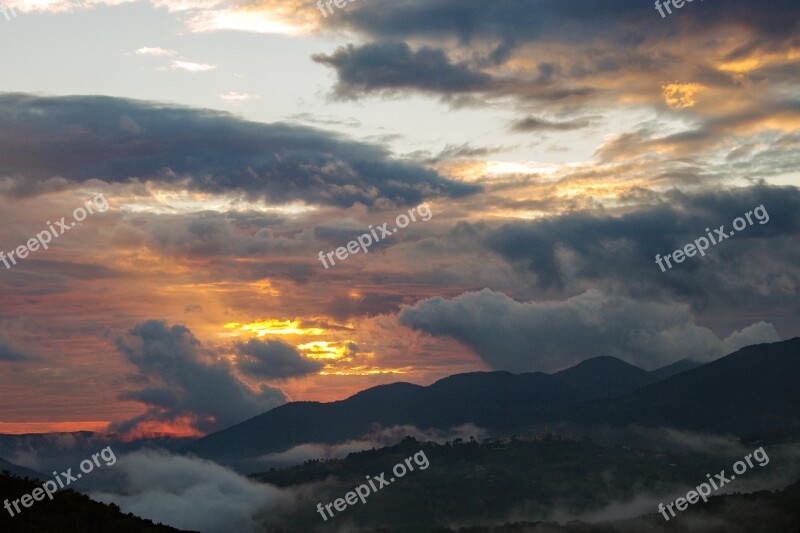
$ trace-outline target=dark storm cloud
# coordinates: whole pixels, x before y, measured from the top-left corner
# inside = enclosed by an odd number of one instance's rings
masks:
[[[150,217],[142,222],[147,229],[148,237],[146,243],[149,248],[162,254],[186,257],[209,257],[226,256],[241,257],[262,256],[270,254],[284,254],[314,248],[312,230],[303,230],[292,235],[282,236],[277,234],[281,228],[256,218],[245,218],[234,213],[205,212],[191,215]]]
[[[0,94],[0,176],[11,179],[13,194],[28,195],[95,178],[110,182],[127,182],[134,179],[179,186],[208,193],[242,193],[253,199],[263,198],[271,202],[302,200],[313,203],[348,207],[357,201],[370,206],[381,200],[407,204],[418,202],[431,195],[461,196],[479,191],[479,187],[450,181],[418,165],[394,159],[381,147],[352,141],[317,129],[280,123],[264,124],[245,121],[221,112],[99,96],[41,97],[19,94]]]
[[[589,87],[560,83],[541,65],[537,76],[533,78],[518,79],[513,77],[500,78],[481,71],[484,61],[478,59],[468,62],[456,63],[450,60],[445,49],[425,46],[413,51],[408,44],[395,42],[379,42],[358,46],[350,45],[339,47],[332,55],[314,54],[311,59],[332,68],[337,72],[338,81],[334,89],[334,96],[341,99],[355,99],[369,93],[392,93],[404,91],[418,91],[439,94],[454,107],[479,103],[481,99],[472,99],[472,93],[495,94],[499,96],[514,94],[542,101],[568,103],[574,101],[584,101],[598,92]]]
[[[566,131],[584,128],[590,125],[589,120],[575,120],[559,122],[560,121],[552,121],[532,116],[530,116],[514,122],[511,126],[512,130],[518,132],[545,131],[549,130],[556,131]]]
[[[321,304],[327,314],[339,320],[348,320],[357,317],[369,317],[396,312],[408,297],[389,290],[382,294],[377,288],[375,293],[370,292],[360,295],[357,299],[344,296],[331,298]]]
[[[0,362],[25,362],[37,360],[37,356],[27,350],[18,347],[9,341],[0,332]]]
[[[764,42],[793,35],[800,20],[800,11],[795,0],[777,0],[768,4],[755,3],[747,0],[729,0],[712,3],[698,3],[685,7],[664,21],[655,10],[653,2],[643,2],[639,0],[608,0],[601,2],[587,2],[583,0],[506,0],[502,2],[487,2],[483,0],[466,0],[455,2],[448,0],[408,0],[403,2],[381,1],[366,3],[358,9],[344,11],[330,23],[341,24],[374,37],[385,39],[431,38],[443,40],[454,37],[465,45],[480,39],[492,39],[502,43],[494,55],[502,57],[508,47],[537,40],[568,43],[589,42],[601,37],[631,46],[653,34],[667,36],[677,28],[688,25],[708,28],[721,25],[742,26],[757,32]]]
[[[314,373],[321,369],[324,365],[318,362],[307,359],[300,354],[295,348],[279,340],[270,340],[264,341],[252,339],[245,343],[236,344],[236,350],[239,355],[237,366],[242,373],[248,376],[261,379],[283,379],[301,376]]]
[[[337,72],[339,81],[335,89],[336,94],[341,97],[353,97],[359,93],[379,90],[412,89],[448,93],[470,92],[488,89],[492,82],[490,75],[474,71],[469,65],[462,63],[456,64],[451,62],[443,50],[424,47],[413,52],[406,43],[374,43],[357,47],[350,45],[338,48],[333,55],[318,54],[313,56],[314,61],[333,67]]]
[[[165,322],[152,320],[136,325],[127,336],[117,339],[116,344],[125,359],[136,367],[139,373],[131,380],[144,385],[140,390],[124,392],[119,397],[124,400],[134,400],[149,406],[146,413],[116,425],[117,430],[126,431],[143,422],[157,422],[172,423],[189,419],[192,427],[205,433],[225,428],[285,403],[286,399],[280,390],[262,386],[259,392],[253,391],[235,377],[231,365],[219,360],[197,340],[186,327],[179,325],[169,327]]]
[[[578,212],[531,222],[515,222],[491,229],[476,227],[475,239],[513,264],[534,274],[539,289],[557,294],[574,293],[590,285],[637,297],[672,299],[676,297],[700,309],[712,303],[746,307],[758,304],[786,309],[790,314],[797,312],[796,289],[800,284],[800,252],[796,246],[800,230],[800,189],[759,185],[726,191],[687,195],[675,191],[668,193],[657,203],[641,207],[619,216],[596,212]],[[655,254],[665,255],[680,248],[724,224],[726,233],[732,229],[732,221],[762,204],[769,215],[769,222],[762,224],[753,218],[754,224],[709,249],[704,257],[697,255],[663,273],[655,262]]]
[[[653,369],[687,357],[699,360],[708,360],[724,355],[750,342],[771,342],[780,340],[772,326],[764,323],[754,324],[722,341],[709,329],[696,325],[688,306],[641,301],[623,297],[609,296],[595,289],[560,302],[518,302],[503,294],[486,289],[479,292],[466,293],[451,300],[438,297],[427,299],[403,310],[399,316],[402,324],[433,335],[452,337],[474,350],[491,368],[516,372],[538,371],[553,372],[594,356],[610,355],[646,369]]]
[[[445,0],[411,0],[403,2],[378,2],[345,12],[339,21],[332,21],[363,32],[374,37],[391,38],[404,38],[421,37],[443,39],[454,37],[464,44],[483,38],[497,39],[503,44],[494,51],[494,57],[501,59],[514,44],[547,37],[559,40],[577,40],[592,35],[612,33],[609,22],[616,20],[633,20],[642,17],[642,3],[631,0],[612,0],[587,5],[585,1],[567,0],[509,0],[502,2],[484,2],[480,0],[466,0],[456,3]],[[562,29],[569,24],[571,31],[566,32]]]
[[[677,75],[676,67],[684,60],[694,64],[685,72],[693,72],[714,85],[729,85],[730,77],[712,69],[707,57],[679,58],[685,51],[674,46],[683,37],[708,36],[704,52],[717,52],[718,59],[734,60],[758,52],[781,51],[797,43],[800,9],[794,0],[778,0],[768,6],[746,0],[690,3],[663,20],[652,3],[639,0],[607,0],[599,3],[582,0],[506,0],[502,2],[433,0],[384,1],[376,0],[338,14],[324,23],[362,34],[374,42],[354,48],[341,49],[331,56],[320,56],[338,72],[337,94],[353,97],[384,89],[410,89],[433,92],[462,101],[469,98],[465,91],[556,102],[563,99],[586,102],[594,95],[590,88],[593,76],[617,73],[621,89],[639,92],[641,83],[627,84],[627,75],[647,79],[650,74],[667,70]],[[525,63],[537,60],[540,53],[548,53],[553,62],[539,63],[538,69],[515,65],[512,71],[501,77],[493,68],[522,56]],[[431,67],[439,65],[441,73],[430,76],[430,81],[417,77],[427,72],[420,66],[421,60],[403,42],[423,46]],[[716,36],[725,33],[740,35],[741,45],[733,52]],[[453,63],[447,57],[469,57],[469,62]],[[537,50],[544,44],[548,52]]]

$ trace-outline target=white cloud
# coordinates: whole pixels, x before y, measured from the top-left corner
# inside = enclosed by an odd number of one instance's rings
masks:
[[[230,104],[238,105],[246,101],[256,99],[260,99],[260,96],[247,93],[239,93],[232,91],[218,95],[222,100]]]
[[[459,437],[467,441],[471,436],[480,441],[490,436],[488,431],[469,423],[443,430],[433,428],[421,429],[411,425],[401,425],[378,429],[358,439],[335,444],[315,443],[306,443],[293,447],[286,451],[267,454],[258,459],[263,468],[274,467],[282,467],[300,464],[311,459],[344,459],[348,454],[375,448],[381,448],[394,445],[401,441],[405,436],[411,436],[420,442],[434,441],[441,444]]]
[[[267,484],[257,483],[213,462],[192,457],[170,455],[164,452],[147,450],[120,457],[107,483],[115,489],[91,493],[94,499],[107,503],[116,503],[124,511],[185,530],[201,531],[205,533],[223,533],[233,531],[244,533],[260,531],[264,528],[258,526],[258,518],[266,511],[287,507],[294,499],[291,492]]]
[[[203,72],[215,69],[217,68],[217,66],[203,63],[197,63],[177,60],[173,60],[171,65],[173,69],[179,70],[185,70],[189,72]]]
[[[138,55],[153,56],[172,56],[176,54],[175,51],[162,48],[158,47],[142,47],[138,49],[134,52]]]
[[[3,4],[21,12],[58,13],[71,12],[77,10],[90,9],[100,5],[107,5],[114,6],[133,2],[137,0],[31,0],[12,0]]]
[[[306,33],[317,27],[317,16],[306,9],[278,4],[272,4],[269,9],[256,10],[248,8],[210,10],[197,13],[188,20],[187,24],[193,32],[202,32],[228,30],[270,34],[295,35]]]
[[[781,341],[780,337],[772,324],[761,321],[744,328],[742,330],[734,332],[724,340],[730,352],[736,351],[744,347],[756,344],[776,342]]]

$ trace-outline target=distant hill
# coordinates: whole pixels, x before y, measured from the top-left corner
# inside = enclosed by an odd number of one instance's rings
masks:
[[[504,429],[524,425],[544,417],[554,408],[603,396],[602,390],[610,397],[654,381],[646,372],[612,357],[599,357],[553,375],[538,373],[514,374],[507,372],[477,372],[454,375],[442,379],[427,387],[404,383],[397,383],[369,388],[344,400],[329,403],[307,402],[293,402],[201,439],[188,446],[185,451],[224,462],[229,458],[237,459],[279,451],[307,442],[332,443],[355,438],[369,432],[377,426],[413,425],[420,428],[447,428],[471,422],[481,427]]]
[[[698,367],[704,364],[699,362],[688,359],[684,359],[657,369],[650,372],[650,375],[658,380],[662,380],[678,374]]]
[[[13,517],[0,506],[0,531],[7,532],[46,533],[60,532],[91,533],[180,533],[179,529],[155,524],[150,520],[141,519],[131,514],[124,514],[113,504],[109,505],[93,501],[89,497],[68,489],[57,492],[52,501],[46,498],[29,508],[23,508],[20,504],[21,513]],[[22,495],[30,493],[42,484],[0,473],[0,501],[19,499]]]
[[[6,471],[14,475],[22,478],[39,479],[43,481],[49,479],[47,476],[41,473],[15,464],[0,458],[0,473]]]
[[[653,374],[616,358],[608,356],[601,356],[584,361],[570,368],[556,373],[555,375],[581,391],[585,395],[593,398],[616,397],[633,391],[658,380]]]
[[[655,378],[614,358],[598,358],[553,375],[534,373],[516,375],[506,372],[479,372],[451,376],[426,387],[403,383],[380,386],[363,391],[345,400],[330,403],[302,402],[290,403],[199,440],[187,447],[187,451],[225,463],[285,450],[303,443],[333,443],[357,438],[380,426],[413,425],[419,428],[447,428],[470,422],[493,431],[525,430],[542,424],[564,421],[592,424],[603,423],[620,426],[635,424],[744,434],[800,424],[800,338],[748,347],[715,361],[657,382],[645,383]],[[642,387],[615,398],[622,391],[636,387],[642,382]],[[605,390],[607,398],[597,398]]]
[[[787,341],[749,346],[727,356],[645,387],[619,398],[601,400],[562,411],[559,416],[581,422],[606,422],[613,425],[638,424],[648,426],[667,426],[685,429],[726,432],[743,435],[768,431],[773,429],[800,425],[800,337]]]
[[[187,447],[186,451],[222,462],[279,451],[307,442],[332,443],[355,438],[374,430],[376,426],[414,425],[421,428],[445,428],[471,422],[481,426],[511,426],[525,422],[544,409],[586,398],[581,392],[558,378],[539,373],[516,375],[505,372],[478,372],[447,377],[427,387],[398,383],[370,388],[344,400],[329,403],[307,402],[293,402],[201,439]]]

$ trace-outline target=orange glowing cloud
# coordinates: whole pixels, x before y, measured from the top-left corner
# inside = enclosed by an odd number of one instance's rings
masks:
[[[681,109],[693,107],[696,103],[695,95],[706,87],[704,85],[696,83],[668,83],[661,86],[667,105],[675,109]]]
[[[245,324],[237,322],[226,323],[223,327],[226,329],[232,329],[253,334],[258,337],[262,337],[268,335],[323,335],[326,330],[314,327],[308,328],[301,328],[299,320],[289,320],[267,319]]]

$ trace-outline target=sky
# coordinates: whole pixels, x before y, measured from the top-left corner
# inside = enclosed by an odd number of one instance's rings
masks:
[[[290,401],[341,399],[370,386],[400,381],[426,385],[450,374],[475,371],[554,372],[594,356],[611,355],[649,370],[686,358],[710,361],[744,346],[799,336],[800,230],[800,6],[789,0],[758,3],[739,0],[688,3],[664,17],[645,0],[359,0],[328,8],[307,0],[226,1],[222,0],[7,0],[0,21],[0,248],[7,256],[43,232],[49,235],[0,270],[0,433],[110,429],[125,435],[205,435]],[[384,224],[397,231],[346,259],[336,258],[336,249]],[[714,237],[716,228],[727,237],[698,254],[684,246]],[[658,260],[680,248],[689,256],[660,267]],[[399,229],[396,218],[413,210],[417,218]]]

